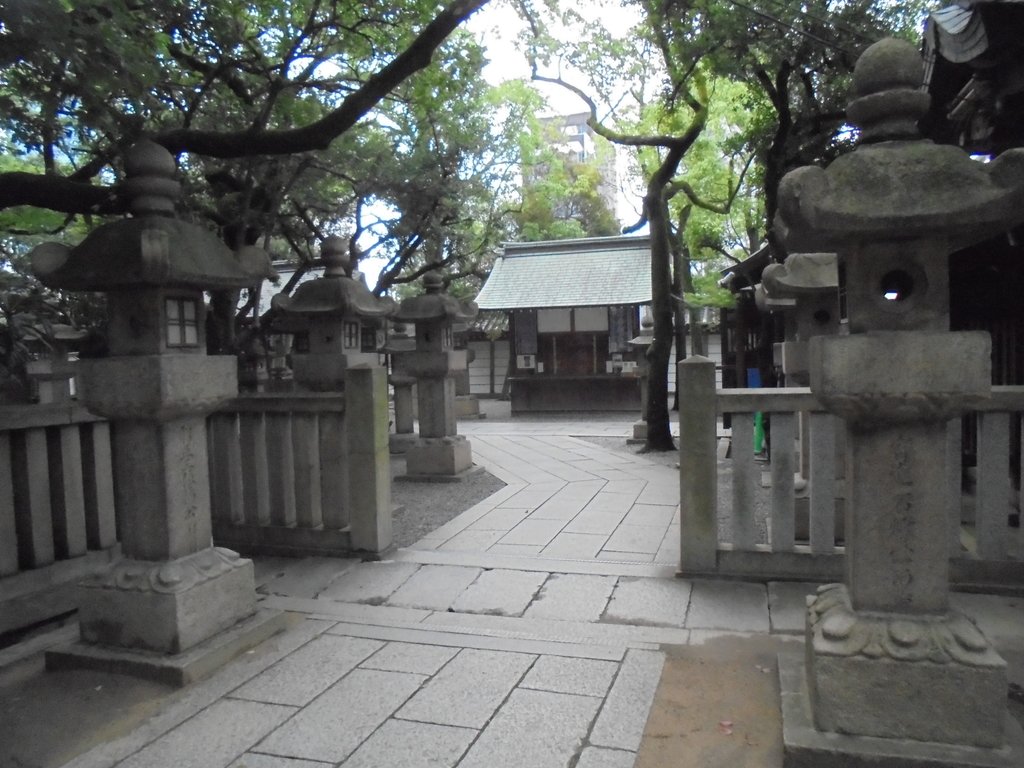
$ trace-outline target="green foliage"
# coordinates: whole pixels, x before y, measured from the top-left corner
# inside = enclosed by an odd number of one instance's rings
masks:
[[[0,171],[27,171],[77,181],[117,182],[124,149],[143,135],[284,131],[317,124],[397,58],[440,12],[437,3],[422,0],[325,3],[320,0],[214,0],[167,0],[146,5],[130,0],[16,0],[0,9],[0,157],[6,160]],[[340,232],[353,233],[370,253],[388,258],[387,283],[408,279],[430,259],[476,264],[502,224],[498,215],[488,215],[495,184],[515,145],[494,147],[505,136],[491,128],[499,106],[480,77],[484,53],[467,34],[454,34],[434,53],[434,64],[403,81],[355,126],[325,140],[327,149],[219,159],[216,153],[191,152],[178,158],[185,181],[181,215],[218,230],[229,245],[260,244],[271,248],[276,258],[311,259],[322,237]],[[16,238],[78,225],[81,219],[24,208],[9,208],[0,213],[0,231]]]

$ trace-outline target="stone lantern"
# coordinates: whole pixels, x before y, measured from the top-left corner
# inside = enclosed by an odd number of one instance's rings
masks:
[[[68,358],[70,352],[88,336],[88,332],[80,330],[66,324],[52,324],[52,332],[51,347],[36,359],[28,361],[25,366],[26,374],[34,384],[39,404],[48,404],[67,402],[72,396],[72,383],[76,370],[76,364]]]
[[[1004,231],[1024,220],[1024,151],[1014,149],[988,164],[972,161],[961,149],[921,140],[915,126],[928,107],[928,95],[919,89],[924,66],[912,44],[888,39],[872,45],[857,62],[848,119],[860,129],[860,146],[824,169],[807,167],[788,174],[782,181],[777,229],[790,250],[837,251],[845,273],[849,335],[817,336],[809,341],[810,388],[825,408],[845,421],[847,490],[845,584],[824,586],[808,604],[806,664],[780,656],[787,766],[1024,765],[1024,736],[1006,711],[1006,664],[976,626],[949,606],[946,424],[990,395],[990,339],[985,332],[949,332],[948,260],[950,252]]]
[[[416,324],[416,349],[405,356],[404,369],[416,378],[418,395],[419,441],[406,452],[408,477],[455,477],[472,467],[472,454],[470,442],[457,434],[454,375],[467,366],[465,350],[454,350],[453,322],[467,320],[477,315],[477,305],[472,302],[461,302],[442,292],[443,282],[441,276],[433,271],[423,277],[424,294],[402,301],[395,320]]]
[[[640,420],[634,423],[631,437],[626,442],[635,444],[647,442],[647,407],[649,392],[649,363],[647,357],[648,351],[654,340],[654,323],[649,306],[645,306],[640,321],[641,330],[637,336],[627,342],[634,350],[636,361],[636,373],[640,380],[640,395],[641,407]]]
[[[297,335],[292,354],[292,362],[295,381],[307,389],[318,391],[338,391],[344,389],[347,369],[356,368],[378,367],[385,340],[383,320],[397,310],[393,299],[375,297],[363,282],[352,277],[351,263],[344,240],[339,237],[328,237],[322,245],[322,259],[326,268],[322,277],[300,284],[291,297],[280,293],[273,298],[272,306],[286,315],[302,321],[306,331]]]
[[[283,627],[280,617],[256,612],[252,562],[212,544],[205,414],[237,394],[237,366],[234,356],[206,356],[204,289],[238,289],[258,282],[271,268],[264,252],[253,248],[235,255],[215,235],[173,217],[178,188],[172,155],[153,142],[136,143],[127,156],[125,189],[132,217],[99,227],[74,249],[56,244],[41,245],[32,254],[33,269],[44,285],[71,290],[107,293],[109,356],[79,362],[80,400],[89,410],[112,421],[115,488],[124,557],[106,573],[82,583],[79,614],[81,642],[67,650],[49,654],[48,664],[96,666],[141,673],[182,684]]]
[[[407,354],[416,350],[416,340],[408,335],[405,323],[394,323],[385,349],[391,360],[391,372],[388,379],[394,390],[394,404],[395,432],[389,436],[389,451],[394,454],[404,454],[410,446],[415,444],[413,390],[416,380],[405,368]]]
[[[817,336],[838,334],[840,327],[838,257],[836,253],[791,253],[784,263],[773,263],[764,268],[758,297],[766,310],[780,312],[784,318],[785,341],[774,345],[773,358],[785,376],[787,386],[809,387],[808,351],[810,339]],[[798,438],[797,443],[798,467],[793,485],[799,494],[796,500],[796,538],[804,540],[809,539],[809,493],[808,480],[811,476],[811,421],[816,421],[815,429],[822,445],[836,446],[832,417],[802,412],[798,414]],[[819,478],[819,488],[832,488],[830,494],[836,498],[835,536],[842,540],[844,533],[841,510],[843,503],[842,488],[836,486],[833,478]]]

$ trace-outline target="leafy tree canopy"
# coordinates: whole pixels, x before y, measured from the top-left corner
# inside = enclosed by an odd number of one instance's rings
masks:
[[[8,235],[52,234],[74,222],[123,211],[115,191],[125,148],[147,135],[177,155],[185,180],[184,215],[217,227],[229,245],[260,243],[281,256],[308,257],[324,235],[345,231],[375,254],[387,258],[386,283],[407,279],[429,260],[455,264],[483,253],[492,237],[486,199],[512,159],[491,127],[498,104],[478,75],[485,61],[479,45],[456,27],[487,0],[454,0],[443,6],[427,1],[342,3],[327,0],[198,2],[194,0],[12,0],[0,10],[0,152],[0,225]]]

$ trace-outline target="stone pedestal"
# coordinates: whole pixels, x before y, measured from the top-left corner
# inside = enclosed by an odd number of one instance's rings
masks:
[[[454,477],[470,469],[473,466],[471,444],[464,436],[453,435],[436,438],[421,438],[406,451],[407,473],[409,479],[418,479]]]
[[[391,454],[404,454],[417,440],[414,428],[414,399],[413,388],[415,384],[415,377],[395,374],[388,378],[394,390],[394,401],[395,431],[389,437],[389,449]]]

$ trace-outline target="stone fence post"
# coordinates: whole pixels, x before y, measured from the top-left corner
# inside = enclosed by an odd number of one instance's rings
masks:
[[[678,363],[680,443],[680,518],[681,553],[680,568],[681,573],[708,572],[715,570],[717,560],[717,467],[716,438],[717,428],[715,370],[715,363],[706,357],[695,356]]]
[[[351,544],[354,549],[380,553],[390,546],[392,537],[391,488],[389,453],[389,427],[386,371],[380,367],[351,368],[347,371],[346,392],[346,416],[349,441],[349,487]]]

